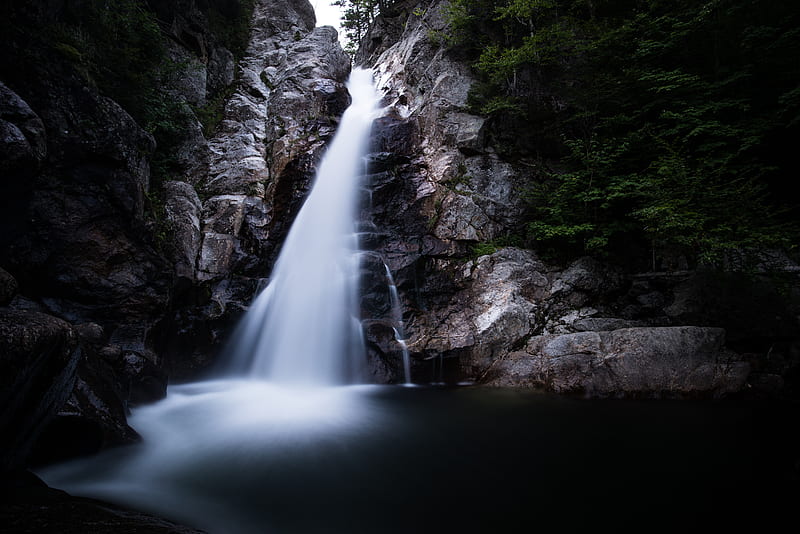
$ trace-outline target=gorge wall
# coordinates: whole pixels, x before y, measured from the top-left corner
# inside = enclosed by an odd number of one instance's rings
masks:
[[[412,375],[417,382],[467,382],[506,386],[535,386],[555,391],[605,396],[654,395],[718,395],[739,391],[788,391],[795,387],[798,368],[798,266],[779,254],[773,264],[754,272],[705,272],[678,266],[659,272],[640,272],[585,256],[565,265],[545,260],[532,250],[503,246],[503,241],[525,223],[524,186],[542,179],[537,173],[552,150],[532,143],[524,154],[511,156],[501,146],[513,126],[472,112],[468,100],[475,78],[468,62],[446,44],[447,25],[446,2],[397,2],[378,17],[363,40],[355,61],[374,68],[388,111],[378,122],[371,166],[373,247],[376,254],[393,272],[403,304],[407,343],[414,364]],[[367,282],[368,336],[374,361],[384,362],[383,374],[396,380],[400,375],[400,351],[392,333],[389,309],[375,305],[385,283],[379,274]],[[556,110],[570,105],[542,81],[529,96]],[[369,271],[381,273],[379,265]]]
[[[137,439],[125,420],[129,407],[163,397],[167,381],[195,377],[208,366],[262,282],[313,175],[315,165],[349,100],[344,84],[351,66],[331,27],[315,28],[314,11],[306,0],[243,0],[146,2],[124,0],[111,13],[96,9],[96,3],[12,2],[2,8],[4,57],[0,65],[0,203],[0,307],[2,339],[3,470],[21,466],[33,447],[33,461],[50,461]],[[100,48],[111,35],[121,41],[110,47],[129,45],[128,56],[105,56]],[[137,86],[141,72],[153,74]],[[162,56],[150,57],[152,48],[162,50]]]

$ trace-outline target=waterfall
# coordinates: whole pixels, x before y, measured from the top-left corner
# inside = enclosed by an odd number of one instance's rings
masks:
[[[264,533],[260,519],[253,527],[240,524],[239,498],[220,505],[218,482],[208,486],[202,481],[224,471],[234,486],[222,492],[231,496],[256,472],[259,488],[283,467],[284,459],[306,444],[354,432],[370,419],[373,408],[363,399],[370,386],[324,387],[352,383],[359,378],[365,358],[364,340],[358,312],[359,251],[356,230],[356,209],[371,123],[376,116],[378,99],[369,70],[354,69],[347,87],[353,98],[323,159],[311,191],[290,230],[266,287],[262,290],[239,325],[226,363],[225,379],[170,386],[165,400],[135,409],[128,422],[144,438],[142,443],[129,449],[110,450],[98,456],[49,467],[39,473],[49,484],[83,496],[101,498],[197,522],[216,532]]]
[[[406,342],[405,331],[405,327],[402,316],[402,308],[396,284],[394,278],[388,265],[384,262],[386,277],[390,295],[390,302],[393,326],[392,329],[396,340],[402,351],[404,374],[405,385],[411,385],[410,360],[409,353]]]
[[[242,375],[284,384],[327,385],[357,382],[363,371],[364,347],[358,313],[358,241],[355,225],[358,195],[371,124],[376,114],[378,99],[369,70],[354,69],[347,85],[353,101],[343,115],[336,134],[321,162],[312,190],[294,221],[276,262],[268,285],[255,300],[237,331],[229,356],[228,374]]]

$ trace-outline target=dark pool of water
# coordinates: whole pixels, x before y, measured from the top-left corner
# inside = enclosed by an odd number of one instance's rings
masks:
[[[331,413],[317,412],[309,427],[294,427],[290,418],[262,434],[249,421],[232,441],[186,437],[193,445],[166,460],[158,453],[170,447],[151,442],[153,456],[137,457],[137,448],[115,451],[91,462],[91,475],[55,474],[55,479],[71,491],[136,506],[218,533],[324,533],[517,532],[597,530],[660,531],[708,526],[719,528],[747,525],[764,527],[792,513],[797,485],[797,442],[791,433],[797,412],[787,405],[748,401],[636,401],[572,399],[511,390],[377,387],[364,389]],[[144,483],[125,487],[125,478],[150,469],[157,472]],[[80,484],[81,477],[113,479],[115,485]],[[177,412],[169,417],[187,419],[188,415]],[[328,408],[338,401],[323,401]]]

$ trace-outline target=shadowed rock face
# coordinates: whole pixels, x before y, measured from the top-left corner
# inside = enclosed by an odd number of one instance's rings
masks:
[[[369,178],[372,190],[365,216],[369,232],[368,245],[373,254],[366,264],[364,313],[367,318],[367,338],[377,375],[402,379],[401,352],[392,333],[383,264],[391,268],[402,300],[407,344],[412,356],[414,378],[420,382],[465,380],[603,395],[723,394],[743,388],[749,362],[755,362],[750,382],[776,383],[798,366],[796,338],[800,332],[797,316],[800,300],[795,293],[774,300],[776,286],[763,279],[725,283],[731,276],[696,273],[649,273],[634,275],[623,268],[583,257],[567,265],[549,264],[532,251],[494,246],[491,242],[518,231],[526,223],[522,187],[536,181],[537,155],[548,151],[532,145],[528,155],[507,156],[493,145],[499,125],[469,112],[466,99],[473,80],[469,68],[430,37],[446,29],[442,1],[400,2],[375,21],[355,59],[375,69],[388,114],[377,122]],[[568,340],[589,337],[597,341],[586,355],[553,359],[537,340]],[[660,327],[688,325],[726,328],[739,357],[725,350],[723,330],[664,330]],[[781,365],[767,363],[762,356],[779,346]],[[624,339],[636,345],[632,352],[620,353],[618,346]],[[696,339],[714,338],[713,351]],[[792,265],[783,274],[796,281]],[[615,331],[633,328],[626,339]],[[778,318],[770,321],[750,320],[753,316]],[[745,310],[749,294],[753,309]]]
[[[0,262],[14,274],[27,295],[41,297],[48,309],[72,321],[82,321],[101,314],[124,321],[151,314],[166,302],[166,285],[162,278],[163,262],[141,236],[144,226],[144,196],[148,189],[149,175],[147,156],[153,147],[153,140],[116,103],[85,87],[81,81],[66,71],[60,78],[44,78],[41,84],[27,89],[29,102],[17,97],[10,100],[17,111],[5,113],[33,140],[15,159],[24,159],[26,153],[35,155],[39,166],[11,169],[2,186],[15,190],[15,182],[26,183],[27,190],[3,195],[3,232]],[[45,127],[37,130],[37,118]],[[34,119],[31,115],[33,107],[38,111]]]
[[[140,332],[136,346],[129,346],[129,350],[155,361],[146,334],[167,306],[171,277],[165,259],[155,250],[144,213],[150,176],[148,160],[155,142],[117,103],[103,96],[69,68],[45,62],[32,68],[44,71],[34,85],[17,81],[21,93],[4,100],[4,121],[17,127],[29,144],[4,145],[20,154],[10,161],[28,161],[27,165],[12,164],[0,185],[0,224],[3,228],[0,239],[0,262],[16,279],[19,295],[7,302],[15,313],[46,313],[78,325],[92,322],[104,333],[101,341],[112,349],[125,332],[135,328]],[[50,407],[53,416],[70,396],[78,374],[86,407],[100,399],[107,408],[102,418],[97,411],[75,412],[83,421],[106,427],[109,443],[135,434],[126,426],[123,389],[110,384],[127,382],[132,375],[109,370],[101,380],[89,379],[97,374],[91,370],[104,363],[93,346],[82,345],[83,359],[73,361],[68,391],[60,391]],[[63,435],[54,437],[52,443],[63,443]],[[74,342],[80,337],[70,333]]]
[[[306,0],[257,0],[253,11],[251,42],[235,68],[234,57],[214,32],[208,14],[211,7],[221,13],[240,14],[245,4],[234,0],[148,2],[157,15],[169,59],[186,66],[185,74],[161,89],[183,103],[202,108],[226,90],[233,94],[224,106],[223,120],[208,140],[189,106],[177,120],[182,125],[167,183],[150,183],[154,140],[120,105],[99,92],[73,62],[36,41],[30,48],[27,34],[16,34],[0,64],[0,302],[14,310],[54,315],[73,324],[83,353],[73,391],[63,399],[58,423],[51,426],[47,441],[64,443],[69,435],[92,435],[79,453],[137,438],[125,421],[127,406],[163,397],[168,374],[177,379],[207,367],[223,339],[252,298],[306,192],[317,161],[349,99],[344,86],[351,65],[330,28],[315,28],[314,11]],[[8,11],[43,24],[55,22],[74,6],[40,2],[14,2]],[[37,448],[37,459],[53,458],[54,449]],[[35,61],[25,61],[28,48],[42,56]]]
[[[21,468],[34,442],[44,427],[60,408],[71,392],[76,378],[76,370],[81,353],[77,346],[77,337],[67,322],[45,314],[0,308],[0,437],[0,472]]]

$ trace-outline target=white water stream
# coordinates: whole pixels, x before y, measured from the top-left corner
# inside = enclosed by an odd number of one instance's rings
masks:
[[[358,309],[358,242],[355,225],[356,204],[371,125],[376,113],[378,98],[372,83],[372,71],[354,68],[348,87],[353,101],[342,117],[336,134],[321,164],[312,190],[291,228],[273,270],[268,287],[256,299],[237,332],[236,343],[231,355],[231,369],[233,373],[283,384],[330,385],[357,382],[362,376],[364,353]]]

